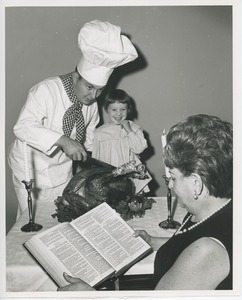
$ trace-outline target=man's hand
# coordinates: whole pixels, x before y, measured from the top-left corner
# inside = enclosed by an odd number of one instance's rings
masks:
[[[87,158],[87,153],[84,148],[83,145],[76,141],[64,135],[60,137],[60,139],[54,144],[57,146],[61,147],[64,153],[70,158],[75,161],[75,160],[80,161],[85,161]]]
[[[65,273],[63,273],[63,276],[65,279],[69,284],[63,287],[58,288],[58,291],[95,291],[95,289],[90,286],[86,283],[80,279],[78,278],[74,278],[69,275]]]

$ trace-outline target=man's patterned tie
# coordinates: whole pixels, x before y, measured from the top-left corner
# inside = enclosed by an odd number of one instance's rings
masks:
[[[84,141],[85,131],[85,126],[84,119],[82,111],[82,108],[83,104],[78,103],[78,100],[74,91],[73,85],[72,74],[72,73],[65,75],[61,75],[60,78],[63,84],[65,90],[68,96],[68,97],[73,104],[68,108],[63,117],[63,131],[65,135],[69,137],[76,123],[76,140],[81,143],[85,142]]]

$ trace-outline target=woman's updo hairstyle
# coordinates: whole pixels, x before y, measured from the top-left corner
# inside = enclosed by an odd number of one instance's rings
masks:
[[[192,173],[196,173],[200,175],[205,186],[207,187],[209,194],[215,197],[228,198],[232,198],[233,178],[233,135],[232,126],[229,122],[223,121],[219,118],[215,116],[211,116],[203,114],[191,116],[173,126],[167,135],[167,144],[164,153],[165,165],[170,168],[177,168],[184,176],[188,176]]]

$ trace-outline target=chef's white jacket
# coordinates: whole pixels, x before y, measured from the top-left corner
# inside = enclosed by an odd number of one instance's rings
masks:
[[[62,119],[65,112],[72,104],[65,91],[62,83],[59,77],[52,77],[40,82],[31,89],[28,95],[27,101],[22,110],[13,131],[17,137],[11,148],[9,155],[9,163],[14,175],[20,182],[25,179],[24,164],[23,141],[27,142],[29,152],[30,178],[35,180],[35,186],[41,188],[52,188],[69,181],[72,175],[72,161],[60,148],[54,145],[59,138],[63,135],[62,124]],[[92,151],[93,132],[99,121],[99,116],[97,103],[96,102],[89,106],[83,105],[82,111],[84,117],[86,132],[86,138],[84,144],[87,151]],[[75,139],[76,133],[74,129],[70,137]]]

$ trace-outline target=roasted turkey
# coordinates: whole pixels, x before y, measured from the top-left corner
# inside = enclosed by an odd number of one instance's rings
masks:
[[[106,202],[113,208],[126,220],[133,218],[134,216],[139,217],[143,216],[146,209],[150,209],[154,201],[152,198],[148,198],[143,195],[135,195],[135,187],[132,178],[144,179],[148,177],[143,164],[137,165],[132,161],[117,168],[93,158],[89,157],[86,161],[79,164],[78,169],[78,173],[72,177],[64,190],[62,195],[55,200],[56,212],[52,216],[57,218],[59,222],[68,222],[76,218],[95,207],[103,202]]]

